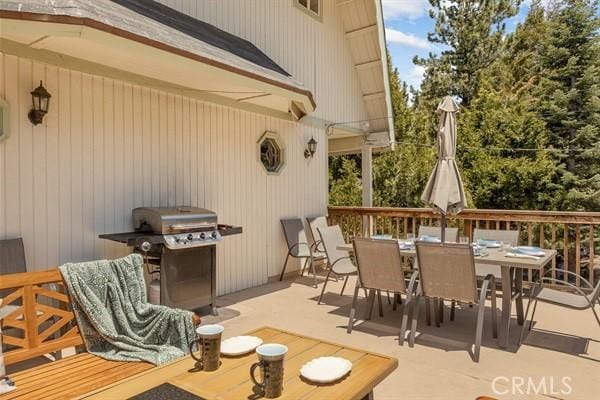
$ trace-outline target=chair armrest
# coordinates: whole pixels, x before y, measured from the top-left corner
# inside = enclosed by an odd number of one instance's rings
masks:
[[[341,257],[334,261],[330,266],[332,268],[335,264],[341,260],[348,259],[352,261],[352,258],[349,256],[344,256],[346,257]]]
[[[293,249],[298,248],[301,246],[306,246],[308,249],[312,257],[312,249],[310,245],[308,243],[304,242],[299,242],[297,243],[296,243],[289,248],[289,252],[291,253]]]
[[[587,295],[578,287],[566,281],[548,277],[544,277],[541,279],[541,283],[546,282],[563,284],[573,289],[579,294],[587,298]]]
[[[315,251],[324,252],[325,252],[325,249],[319,247],[323,245],[323,244],[322,240],[316,240],[313,244],[312,246]]]
[[[553,271],[557,271],[568,274],[568,275],[573,276],[580,279],[583,282],[588,285],[590,289],[594,289],[594,286],[587,280],[580,275],[570,271],[555,268],[551,268],[545,272],[542,277],[547,277],[545,276],[549,274],[548,273]],[[564,281],[559,281],[562,282],[566,282]]]

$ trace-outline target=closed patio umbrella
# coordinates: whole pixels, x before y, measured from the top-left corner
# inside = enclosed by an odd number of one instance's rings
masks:
[[[445,242],[446,214],[456,214],[466,207],[466,200],[462,180],[455,161],[457,136],[456,115],[459,109],[458,105],[450,96],[446,96],[438,106],[437,111],[439,119],[437,142],[438,152],[438,160],[421,198],[436,211],[441,212],[441,241]]]

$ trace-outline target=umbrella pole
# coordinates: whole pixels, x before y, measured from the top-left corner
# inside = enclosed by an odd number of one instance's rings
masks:
[[[441,227],[441,242],[444,243],[445,243],[445,239],[446,221],[446,215],[442,213],[441,216],[441,223],[440,221]]]

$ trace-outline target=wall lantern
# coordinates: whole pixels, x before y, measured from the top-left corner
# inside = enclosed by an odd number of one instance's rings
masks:
[[[40,85],[35,89],[31,92],[33,107],[28,114],[28,117],[32,124],[37,125],[43,122],[43,117],[47,114],[50,100],[51,96],[42,85],[42,81],[40,81]]]
[[[316,151],[317,145],[317,141],[313,138],[315,137],[311,137],[307,144],[307,147],[304,152],[304,156],[306,159],[311,158],[313,157]]]

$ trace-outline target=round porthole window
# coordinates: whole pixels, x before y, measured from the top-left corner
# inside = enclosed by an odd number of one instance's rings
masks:
[[[276,174],[280,173],[285,163],[285,150],[283,142],[278,134],[274,132],[265,132],[258,142],[258,154],[260,163],[268,174]]]

